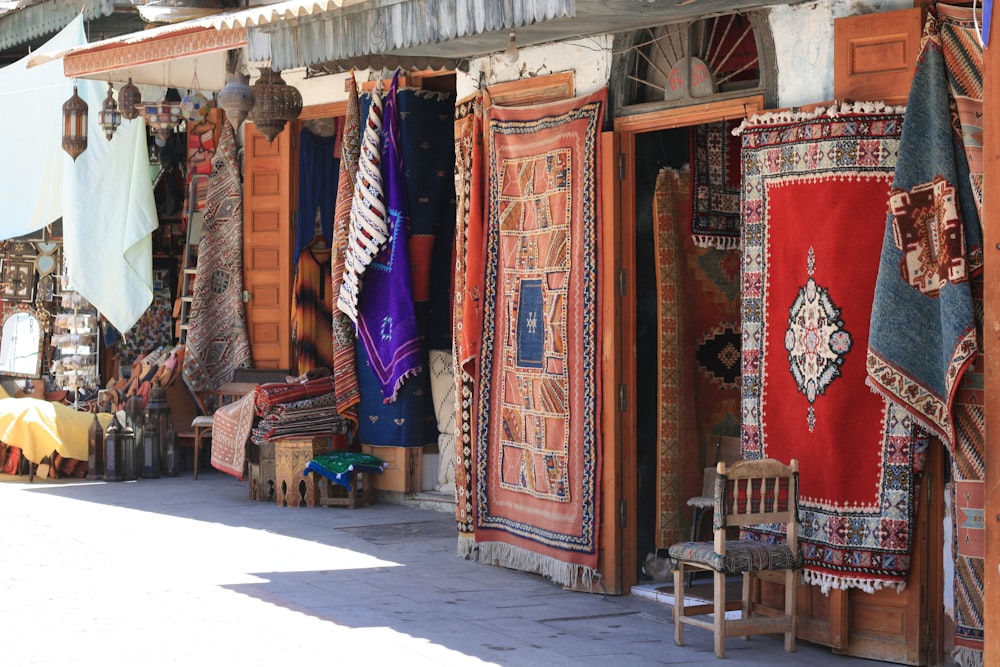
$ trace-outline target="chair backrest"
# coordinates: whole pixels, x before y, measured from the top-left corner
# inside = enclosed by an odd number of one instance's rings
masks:
[[[787,543],[793,550],[797,549],[798,460],[794,459],[787,465],[775,459],[759,459],[739,462],[728,466],[723,460],[717,467],[717,479],[714,492],[716,512],[713,526],[715,530],[715,552],[725,553],[726,527],[739,527],[770,523],[787,523],[786,533]]]

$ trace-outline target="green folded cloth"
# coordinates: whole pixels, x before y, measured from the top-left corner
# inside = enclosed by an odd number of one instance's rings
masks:
[[[387,464],[379,458],[370,454],[345,451],[338,451],[317,456],[308,463],[303,474],[314,472],[320,474],[350,491],[352,472],[356,470],[375,472],[382,472]]]

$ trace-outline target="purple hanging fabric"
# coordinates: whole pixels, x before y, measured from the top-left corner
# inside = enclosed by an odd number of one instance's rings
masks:
[[[371,367],[379,381],[385,403],[394,401],[406,378],[421,371],[421,351],[413,298],[411,267],[408,244],[409,226],[405,175],[401,151],[397,99],[398,69],[385,98],[382,140],[382,174],[390,236],[367,269],[359,298],[358,319],[358,335],[367,352]]]

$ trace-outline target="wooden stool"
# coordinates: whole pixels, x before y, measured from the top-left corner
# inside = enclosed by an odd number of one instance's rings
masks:
[[[319,487],[314,475],[303,475],[307,464],[318,455],[332,451],[332,438],[328,436],[316,436],[307,438],[274,439],[275,471],[275,499],[278,506],[301,507],[316,507],[319,503]]]
[[[323,506],[344,506],[352,509],[358,507],[375,503],[375,497],[372,473],[357,470],[354,471],[350,480],[351,490],[349,491],[344,487],[319,474],[313,475],[320,480],[320,492],[319,503]]]
[[[250,500],[267,501],[274,500],[276,491],[275,446],[273,442],[267,442],[260,446],[253,444],[248,445],[249,449],[248,461],[249,495]]]

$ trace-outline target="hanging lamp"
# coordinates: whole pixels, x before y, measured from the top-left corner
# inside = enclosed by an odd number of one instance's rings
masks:
[[[133,84],[131,76],[129,76],[126,84],[121,87],[119,91],[118,102],[119,109],[122,117],[128,120],[134,120],[139,114],[139,109],[142,104],[141,97],[141,93],[138,87]]]
[[[281,132],[288,121],[296,119],[301,112],[303,102],[301,94],[295,87],[287,84],[280,75],[269,67],[262,67],[257,82],[251,87],[255,96],[255,104],[249,115],[249,119],[253,121],[269,143]]]
[[[176,90],[167,86],[166,63],[163,63],[163,85],[166,90],[163,99],[157,102],[142,102],[139,112],[145,118],[151,134],[155,134],[154,141],[156,145],[162,148],[183,118],[180,97]]]
[[[109,80],[107,96],[99,113],[99,124],[104,131],[108,142],[112,139],[116,129],[120,126],[122,116],[115,101],[113,87],[112,83]]]
[[[63,104],[62,109],[63,128],[62,137],[62,147],[75,161],[80,154],[86,150],[87,144],[88,105],[78,94],[78,88],[74,84],[72,97]]]
[[[197,75],[197,59],[195,58],[193,64],[193,76],[191,88],[181,102],[181,109],[183,117],[188,123],[197,124],[204,120],[208,112],[209,102],[207,98],[198,91],[199,86]]]
[[[218,106],[222,108],[233,127],[234,131],[238,131],[240,126],[253,108],[255,103],[255,94],[249,83],[249,75],[242,75],[236,72],[225,73],[226,83],[218,96]]]

